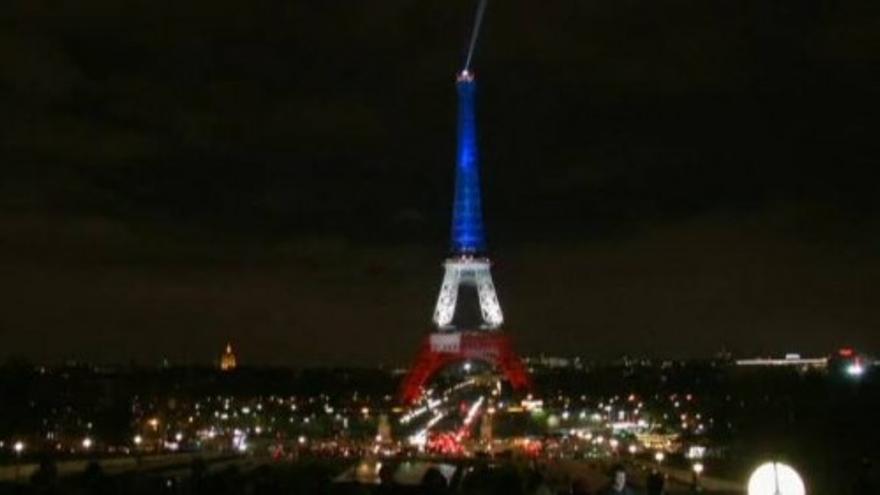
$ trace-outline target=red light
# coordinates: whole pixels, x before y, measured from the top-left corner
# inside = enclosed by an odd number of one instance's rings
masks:
[[[463,447],[456,437],[451,433],[438,433],[430,435],[426,447],[429,452],[437,453],[442,455],[457,456],[463,455],[464,451]]]
[[[854,352],[852,348],[843,348],[839,350],[839,355],[842,357],[846,357],[848,358],[853,356]]]

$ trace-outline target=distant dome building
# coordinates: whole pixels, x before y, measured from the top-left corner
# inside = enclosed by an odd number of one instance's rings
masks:
[[[220,369],[224,371],[229,371],[234,370],[237,366],[237,359],[234,353],[232,348],[231,343],[227,343],[224,354],[221,356],[220,365]]]

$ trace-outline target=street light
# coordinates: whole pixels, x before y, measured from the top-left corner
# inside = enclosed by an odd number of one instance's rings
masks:
[[[665,458],[665,454],[663,452],[659,451],[655,453],[654,457],[657,463],[661,463],[663,462]]]
[[[25,445],[21,440],[14,442],[13,449],[16,455],[16,462],[14,478],[16,483],[19,481],[20,476],[21,462],[20,463],[21,456],[25,448]]]
[[[701,475],[704,470],[704,465],[700,462],[696,462],[692,465],[692,469],[694,474],[693,483],[693,487],[695,491],[701,491],[700,479]]]
[[[141,457],[142,453],[140,447],[143,442],[143,438],[140,434],[136,434],[132,439],[135,446],[134,452],[136,469],[139,469],[141,464]]]
[[[748,495],[806,495],[805,486],[800,476],[792,467],[782,463],[776,462],[767,462],[758,467],[749,478],[748,485]]]
[[[91,438],[87,437],[85,437],[82,442],[82,447],[86,450],[90,449],[93,444],[93,442]]]

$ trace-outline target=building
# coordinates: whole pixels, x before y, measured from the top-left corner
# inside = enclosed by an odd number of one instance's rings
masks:
[[[818,370],[823,370],[827,369],[829,360],[827,357],[813,358],[804,358],[795,353],[790,353],[781,358],[756,358],[735,360],[737,366],[789,367],[793,367],[804,371],[813,369]]]
[[[229,371],[234,370],[237,366],[237,359],[234,353],[232,348],[231,343],[227,343],[225,350],[221,357],[220,364],[220,369],[224,371]]]

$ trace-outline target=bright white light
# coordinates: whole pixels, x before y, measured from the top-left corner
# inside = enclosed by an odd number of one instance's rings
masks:
[[[855,362],[846,367],[846,373],[850,376],[854,377],[858,377],[864,374],[864,368],[860,362]]]
[[[630,454],[634,454],[636,453],[638,449],[636,445],[632,444],[630,446],[629,444],[628,450]]]
[[[91,438],[87,437],[82,440],[82,447],[85,449],[90,449],[93,443]]]
[[[427,435],[429,430],[444,417],[444,413],[438,411],[428,422],[423,429],[415,433],[408,438],[410,445],[423,449],[427,442]]]
[[[799,474],[791,467],[785,464],[773,462],[769,462],[762,465],[755,470],[748,481],[748,495],[806,495],[805,486]]]
[[[135,445],[139,445],[141,444],[143,440],[141,435],[135,435],[133,439],[133,441]]]
[[[442,403],[442,401],[438,399],[429,400],[427,406],[423,406],[408,413],[404,415],[399,419],[402,424],[406,424],[415,418],[436,407]]]
[[[663,462],[663,461],[665,458],[665,454],[662,452],[656,452],[654,457],[655,459],[658,463]]]
[[[244,433],[237,429],[235,429],[233,433],[232,444],[234,449],[238,450],[240,452],[245,452],[248,448],[247,437]]]
[[[692,468],[694,472],[698,475],[702,473],[704,470],[704,465],[698,462],[693,464]]]
[[[465,362],[464,365],[464,371],[469,373],[472,369],[472,364],[469,362]]]
[[[302,435],[298,437],[298,443],[301,445],[305,444],[307,440],[305,436],[303,435]]]
[[[183,437],[183,435],[181,432],[177,432],[175,436],[175,440],[178,442],[182,441]]]
[[[469,426],[472,422],[484,401],[484,397],[482,395],[470,408],[468,412],[464,421],[464,426]]]
[[[13,446],[13,448],[17,455],[24,451],[25,446],[23,442],[21,441],[16,441]]]
[[[685,457],[691,459],[702,459],[705,455],[706,449],[704,446],[694,445],[689,447],[688,451],[686,452]]]

